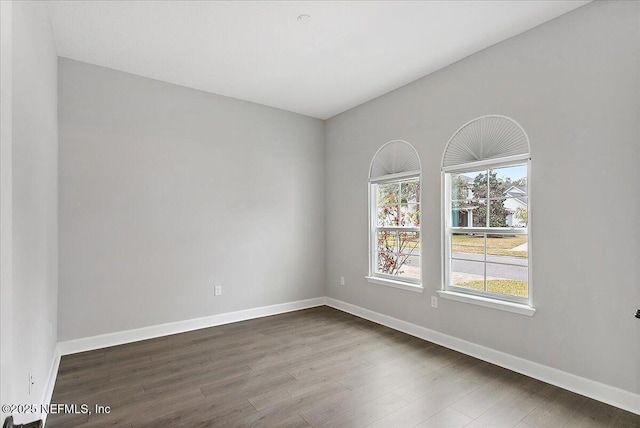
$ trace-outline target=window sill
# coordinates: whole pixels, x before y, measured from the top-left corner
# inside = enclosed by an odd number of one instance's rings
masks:
[[[382,278],[369,276],[365,276],[366,280],[370,283],[372,283],[405,290],[420,293],[422,293],[424,290],[422,286],[418,284],[414,284]]]
[[[439,290],[438,294],[443,298],[466,303],[473,304],[486,307],[524,315],[531,316],[535,314],[536,309],[524,304],[502,301],[484,297],[448,291]]]

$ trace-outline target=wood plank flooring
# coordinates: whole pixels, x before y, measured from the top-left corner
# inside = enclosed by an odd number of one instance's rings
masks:
[[[464,427],[640,427],[640,416],[627,412],[328,307],[319,307],[62,357],[51,403],[80,404],[111,406],[110,414],[49,414],[47,428],[122,426],[128,428],[151,427],[382,427]]]

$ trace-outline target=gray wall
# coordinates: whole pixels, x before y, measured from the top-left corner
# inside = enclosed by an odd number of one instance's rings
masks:
[[[60,190],[60,277],[60,340],[67,340],[320,296],[324,296],[324,150],[324,123],[320,120],[61,58],[59,62]],[[213,297],[214,284],[223,285],[223,296]]]
[[[329,120],[326,129],[326,167],[327,291],[329,296],[491,348],[640,394],[640,323],[632,316],[640,302],[638,258],[640,254],[639,198],[640,122],[640,2],[595,2],[467,58],[451,66]],[[456,129],[468,120],[487,114],[504,114],[517,120],[530,136],[532,151],[531,196],[533,287],[536,316],[529,317],[442,299],[438,309],[431,309],[429,299],[441,287],[440,224],[440,163],[445,144]],[[393,139],[407,140],[418,149],[423,167],[423,276],[425,292],[420,294],[367,283],[367,177],[370,160],[381,144]],[[346,276],[347,286],[339,286],[339,276]]]
[[[14,2],[11,8],[2,8],[2,13],[9,12],[11,16],[4,15],[1,23],[11,25],[12,58],[3,58],[2,72],[6,73],[11,66],[12,82],[3,81],[3,98],[11,90],[12,106],[10,111],[3,111],[2,120],[11,120],[12,133],[7,134],[3,123],[3,155],[12,152],[10,163],[4,158],[2,178],[12,180],[11,187],[2,186],[2,205],[9,204],[12,208],[10,213],[3,209],[2,230],[3,248],[2,305],[2,404],[41,403],[50,372],[57,340],[56,331],[58,279],[57,176],[58,141],[57,112],[57,57],[46,4],[39,2]],[[29,396],[29,371],[33,373],[35,385]],[[11,318],[11,331],[7,333],[3,327],[7,317]],[[17,421],[29,420],[33,416],[17,415]],[[12,232],[6,234],[8,226]]]

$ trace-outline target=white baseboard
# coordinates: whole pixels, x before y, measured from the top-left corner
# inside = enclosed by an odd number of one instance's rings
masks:
[[[241,321],[325,305],[326,297],[319,297],[310,299],[273,305],[225,313],[199,318],[157,325],[135,329],[83,338],[60,342],[58,344],[59,355],[66,355],[118,345],[169,335],[205,328]]]
[[[557,386],[611,405],[640,415],[640,395],[585,378],[547,366],[460,339],[411,323],[366,309],[343,301],[327,297],[326,305],[368,320],[468,355],[525,375]]]
[[[51,403],[53,393],[59,367],[61,355],[59,351],[59,345],[55,346],[54,351],[53,358],[49,374],[47,384],[42,396],[41,403],[42,405],[46,405]],[[46,425],[46,420],[49,413],[41,413],[40,417],[43,421],[44,425]]]

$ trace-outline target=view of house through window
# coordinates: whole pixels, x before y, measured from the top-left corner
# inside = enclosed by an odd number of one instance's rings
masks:
[[[465,170],[463,165],[457,167],[456,171],[465,171],[446,174],[448,211],[446,232],[449,252],[448,287],[454,290],[458,288],[467,292],[497,296],[503,299],[516,301],[527,300],[529,296],[528,271],[528,163],[521,163],[508,166]]]
[[[376,248],[375,255],[375,273],[382,276],[397,277],[414,282],[420,281],[420,191],[419,176],[380,184],[372,184],[375,197],[375,219],[374,232]]]

